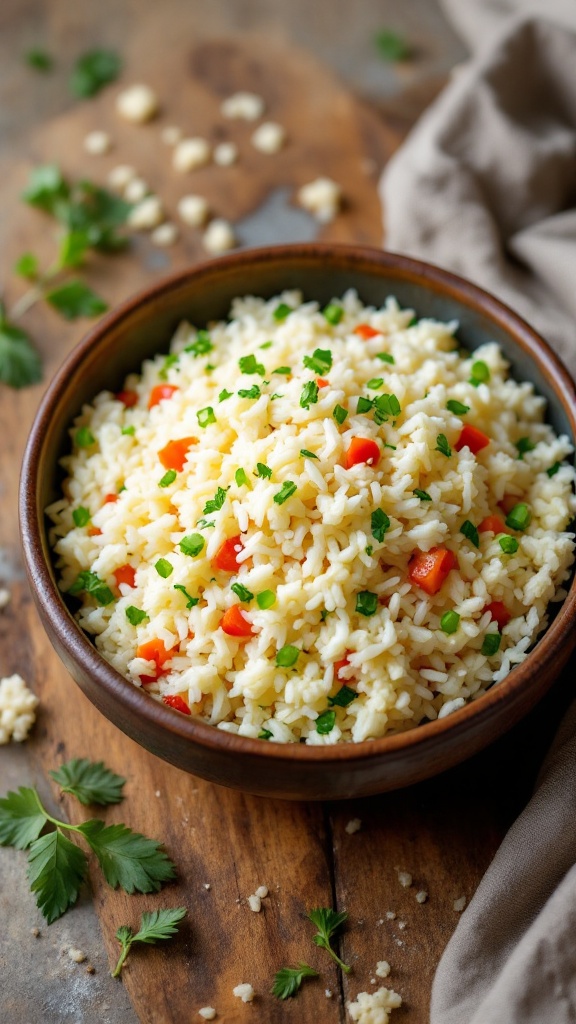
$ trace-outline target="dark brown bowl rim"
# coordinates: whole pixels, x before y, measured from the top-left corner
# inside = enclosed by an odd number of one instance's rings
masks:
[[[433,264],[388,251],[359,246],[311,243],[250,248],[206,262],[167,276],[135,294],[106,314],[82,339],[64,361],[46,390],[35,418],[26,447],[21,474],[19,499],[21,534],[26,563],[42,611],[62,647],[124,707],[166,731],[166,747],[170,742],[170,734],[212,749],[278,761],[328,764],[373,759],[437,740],[449,732],[459,730],[462,739],[485,718],[491,717],[494,707],[526,687],[535,670],[549,664],[559,656],[568,631],[576,616],[576,579],[554,619],[527,659],[480,697],[447,716],[389,736],[360,742],[313,746],[296,743],[282,744],[265,742],[225,731],[192,716],[185,716],[165,707],[128,681],[107,663],[77,626],[51,576],[43,555],[44,522],[36,516],[35,491],[47,425],[56,413],[61,396],[89,350],[105,336],[111,326],[130,316],[137,307],[151,305],[192,278],[203,278],[207,282],[245,263],[256,268],[272,260],[298,264],[342,261],[353,270],[381,268],[402,280],[435,286],[441,294],[491,319],[528,353],[560,397],[576,438],[576,389],[567,370],[545,340],[512,309],[475,284]]]

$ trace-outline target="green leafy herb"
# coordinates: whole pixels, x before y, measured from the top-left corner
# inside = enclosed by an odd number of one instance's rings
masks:
[[[324,948],[345,973],[350,973],[351,967],[347,965],[338,957],[331,944],[331,940],[348,918],[347,912],[337,912],[329,908],[315,908],[307,915],[311,921],[317,928],[317,932],[313,937],[313,942],[318,946]]]
[[[188,592],[184,585],[180,584],[174,584],[174,589],[179,591],[183,594],[186,599],[186,609],[188,610],[195,606],[199,603],[199,598],[191,596]]]
[[[73,510],[72,515],[75,526],[80,528],[85,526],[90,520],[90,513],[88,509],[80,505],[77,509]]]
[[[382,542],[386,533],[390,526],[390,520],[386,513],[379,509],[375,509],[371,515],[371,529],[372,535],[377,541]]]
[[[280,505],[286,502],[297,490],[297,485],[291,481],[285,481],[282,486],[279,492],[276,493],[273,498],[274,502]]]
[[[168,370],[173,366],[178,363],[179,357],[176,353],[170,353],[165,357],[163,365],[159,373],[159,378],[162,380],[166,380],[168,375]]]
[[[465,520],[460,528],[460,532],[478,549],[480,545],[478,530],[470,520]]]
[[[225,389],[223,389],[219,394],[218,399],[220,403],[229,398],[232,397],[233,393],[234,392],[230,392]]]
[[[161,884],[175,876],[174,866],[166,854],[161,849],[159,843],[131,830],[123,824],[106,825],[101,821],[94,819],[88,821],[77,827],[96,855],[107,882],[113,888],[119,886],[129,894],[136,892],[146,893],[159,891]]]
[[[483,361],[480,360],[473,363],[471,369],[471,377],[469,381],[473,386],[477,387],[482,383],[487,383],[490,379],[490,371],[488,365]]]
[[[256,467],[255,476],[265,479],[270,479],[272,475],[272,471],[271,468],[264,464],[257,461]]]
[[[265,375],[265,368],[263,364],[257,362],[256,358],[253,354],[239,358],[239,367],[241,372],[248,375],[253,374]]]
[[[546,470],[547,475],[551,478],[555,475],[561,467],[561,462],[556,462]]]
[[[216,423],[216,418],[212,407],[209,406],[202,409],[197,412],[197,418],[199,426],[204,428],[211,424]]]
[[[355,611],[365,616],[370,617],[375,614],[378,608],[378,595],[368,591],[362,591],[357,594]]]
[[[367,382],[366,387],[373,390],[377,390],[382,386],[384,382],[383,378],[372,378]]]
[[[177,471],[171,469],[166,471],[166,472],[160,480],[159,485],[160,487],[165,488],[169,486],[176,480],[177,476]]]
[[[305,409],[309,409],[310,405],[318,403],[318,395],[319,389],[318,384],[314,381],[309,381],[304,386],[300,398],[300,406]]]
[[[98,296],[95,292],[79,279],[73,279],[45,293],[45,300],[67,319],[72,320],[81,317],[94,317],[106,311],[108,307],[105,301]]]
[[[135,434],[135,426],[131,425],[127,426],[124,426],[121,431],[122,435],[134,436]]]
[[[295,996],[301,985],[304,977],[318,977],[318,973],[307,965],[300,962],[297,968],[284,968],[278,971],[274,977],[274,982],[271,991],[273,995],[282,1000]]]
[[[85,448],[94,445],[96,441],[94,436],[88,427],[81,427],[76,432],[74,436],[74,440],[77,446],[81,448]]]
[[[373,552],[373,545],[367,545],[365,549],[365,553],[369,556],[372,556]]]
[[[518,459],[522,460],[525,453],[529,452],[534,450],[536,446],[534,442],[528,437],[522,437],[514,444],[518,452]]]
[[[386,443],[385,442],[384,447],[395,451],[396,449],[397,451],[397,446],[392,445],[388,443]]]
[[[55,770],[50,770],[50,775],[59,785],[63,792],[71,793],[84,805],[96,804],[102,806],[119,803],[123,798],[122,790],[127,780],[107,768],[103,762],[92,762],[84,758],[70,760]]]
[[[395,361],[394,357],[390,354],[385,352],[381,352],[376,354],[376,358],[386,363],[394,365]]]
[[[301,653],[300,649],[292,645],[285,645],[276,654],[276,667],[290,668],[295,665]]]
[[[188,346],[185,347],[184,351],[190,353],[196,357],[206,354],[213,350],[214,346],[209,333],[205,330],[199,329],[197,333],[195,341]]]
[[[322,735],[326,735],[330,733],[335,726],[336,716],[336,712],[332,710],[326,710],[319,715],[315,722],[317,732]]]
[[[349,706],[354,699],[358,698],[359,694],[349,687],[344,684],[334,697],[328,697],[328,703],[331,707],[336,706],[345,708]]]
[[[303,363],[305,367],[322,376],[330,370],[332,366],[333,359],[331,350],[324,350],[317,348],[314,351],[312,356],[304,356]]]
[[[76,902],[87,868],[87,859],[85,853],[57,829],[35,840],[31,846],[28,864],[28,877],[31,891],[36,894],[36,903],[49,925],[58,918],[71,906]]]
[[[443,614],[440,621],[440,627],[443,632],[448,635],[456,633],[458,629],[460,620],[460,615],[451,609]]]
[[[500,632],[492,632],[486,634],[482,642],[481,652],[485,657],[490,657],[497,653],[500,647],[502,637]]]
[[[322,311],[325,318],[330,324],[335,326],[340,323],[344,314],[344,311],[342,307],[336,304],[330,303]]]
[[[45,73],[49,72],[53,69],[54,62],[53,58],[46,52],[40,49],[34,48],[25,53],[25,60],[28,65],[35,70]]]
[[[37,257],[32,252],[26,252],[18,259],[14,266],[15,273],[24,278],[32,281],[36,280],[38,276],[39,268]]]
[[[121,954],[111,977],[118,977],[133,944],[137,942],[149,944],[154,944],[158,941],[166,940],[174,936],[178,930],[178,925],[187,914],[186,908],[180,907],[178,908],[164,908],[151,912],[146,912],[142,914],[139,930],[134,934],[130,926],[121,926],[116,933],[116,937],[121,946]]]
[[[32,170],[27,187],[22,194],[22,199],[26,202],[43,210],[48,213],[54,214],[56,210],[60,208],[64,202],[69,199],[70,189],[56,164],[48,165],[40,165]]]
[[[261,390],[258,385],[254,384],[248,389],[241,389],[238,391],[238,395],[243,398],[252,399],[258,399],[261,394]]]
[[[421,500],[424,501],[432,501],[431,496],[425,491],[417,488],[413,490],[413,494]]]
[[[286,319],[286,318],[292,311],[291,307],[284,303],[280,303],[275,309],[273,313],[273,317],[278,323]]]
[[[249,486],[249,480],[247,474],[243,468],[239,468],[235,473],[235,481],[238,486]]]
[[[446,457],[450,457],[452,453],[451,447],[450,446],[445,435],[442,433],[437,436],[436,442],[437,440],[435,451],[438,451]]]
[[[362,396],[358,398],[356,410],[357,414],[362,414],[370,412],[373,409],[374,401],[368,398]]]
[[[259,348],[263,350],[271,348],[273,346],[273,342],[274,341],[270,340],[260,345]]]
[[[218,487],[216,492],[214,498],[207,501],[203,509],[203,515],[214,513],[222,508],[229,488]]]
[[[401,412],[401,407],[397,396],[393,394],[383,394],[375,397],[373,401],[374,409],[374,419],[377,424],[385,423],[389,417],[397,417]]]
[[[216,526],[214,522],[206,519],[202,518],[197,521],[197,525],[202,529]]]
[[[0,845],[7,846],[13,846],[18,849],[26,849],[39,836],[47,821],[46,815],[40,803],[35,788],[20,787],[17,792],[12,791],[7,794],[5,798],[0,799]]]
[[[332,415],[337,422],[341,425],[343,424],[348,415],[348,411],[341,406],[342,405],[337,404],[334,408]]]
[[[94,597],[98,604],[105,606],[113,602],[115,599],[113,594],[109,587],[100,579],[96,573],[89,571],[81,571],[75,581],[69,589],[68,593],[71,595],[77,595],[83,592]]]
[[[300,455],[305,458],[309,458],[313,459],[318,460],[319,457],[314,453],[306,449],[301,449],[300,451]]]
[[[128,606],[125,611],[126,617],[132,626],[136,626],[148,618],[147,613],[135,606]]]
[[[519,503],[512,508],[505,521],[508,527],[520,531],[525,531],[531,522],[531,512],[529,506],[524,503]]]
[[[256,596],[256,600],[258,605],[261,610],[266,610],[273,606],[276,602],[276,594],[270,590],[265,590]]]
[[[2,306],[0,304],[0,381],[12,388],[19,389],[38,382],[42,379],[42,371],[40,358],[26,333],[12,324],[7,320]]]
[[[182,553],[188,556],[195,557],[202,551],[205,545],[205,540],[201,534],[195,533],[183,537],[179,543],[179,548]]]
[[[322,622],[325,622],[329,614],[332,614],[328,610],[324,608],[320,613],[320,617]]]
[[[173,571],[173,567],[171,563],[167,560],[163,558],[159,558],[155,564],[155,568],[158,574],[163,578],[167,578],[171,575]]]
[[[114,51],[101,49],[95,49],[84,53],[76,62],[70,80],[70,90],[76,98],[87,98],[95,96],[104,86],[116,80],[121,71],[122,65],[120,56]]]
[[[267,740],[271,739],[273,735],[272,731],[262,728],[258,734],[258,739]]]
[[[231,590],[237,595],[240,601],[245,602],[249,602],[253,600],[254,594],[247,588],[243,585],[239,583],[233,583],[231,586]]]
[[[497,539],[502,551],[507,554],[514,554],[518,551],[519,543],[517,539],[507,534],[502,534]]]
[[[390,63],[406,60],[410,57],[412,52],[411,47],[403,35],[389,29],[383,29],[375,35],[374,41],[379,54],[382,59]]]
[[[283,375],[287,375],[285,376],[291,375],[292,371],[291,367],[287,366],[281,366],[272,371],[273,374]]]
[[[463,415],[469,412],[470,407],[456,400],[449,399],[446,404],[447,409],[456,415]]]

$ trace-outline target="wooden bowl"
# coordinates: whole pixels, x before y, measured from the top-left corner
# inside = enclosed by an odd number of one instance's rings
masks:
[[[58,496],[59,459],[67,448],[69,426],[82,407],[102,389],[118,390],[128,372],[137,370],[143,360],[166,348],[180,320],[186,317],[198,325],[227,316],[233,296],[248,294],[270,297],[287,288],[300,288],[306,298],[326,303],[353,286],[366,304],[381,305],[390,293],[421,316],[460,321],[459,337],[470,350],[491,338],[501,346],[517,379],[531,380],[548,401],[549,419],[556,431],[576,436],[576,397],[572,379],[546,343],[508,307],[470,283],[433,266],[386,252],[343,246],[304,244],[242,251],[172,275],[130,299],[102,319],[69,356],[47,390],[35,420],[25,454],[21,478],[20,507],[22,541],[32,592],[49,638],[72,677],[95,706],[118,727],[153,753],[185,770],[216,783],[259,794],[294,799],[337,799],[367,795],[406,786],[442,771],[473,755],[511,727],[537,703],[564,665],[576,643],[576,583],[527,659],[484,695],[449,716],[401,734],[355,744],[323,746],[266,743],[219,730],[194,717],[186,717],[157,702],[117,673],[103,658],[75,622],[58,589],[47,538],[44,508]]]

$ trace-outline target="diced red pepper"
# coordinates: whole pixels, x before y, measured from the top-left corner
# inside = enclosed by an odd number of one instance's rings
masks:
[[[344,658],[334,663],[333,669],[334,673],[334,679],[340,679],[340,674],[343,669],[350,664],[349,659],[347,655],[351,652],[346,652]]]
[[[158,456],[164,468],[171,470],[182,471],[185,463],[187,454],[191,446],[198,443],[198,439],[194,437],[186,437],[170,441],[163,449],[158,452]]]
[[[484,608],[484,612],[489,611],[492,618],[497,624],[500,632],[509,622],[512,617],[510,612],[503,602],[499,601],[493,601]]]
[[[447,549],[441,547],[431,549],[427,552],[416,551],[410,559],[408,574],[410,581],[432,596],[439,591],[451,570],[458,567],[458,562],[454,553]]]
[[[522,500],[520,496],[509,494],[505,494],[502,499],[498,504],[505,514],[508,515],[517,504]]]
[[[351,441],[350,445],[345,454],[345,468],[349,469],[356,465],[365,463],[374,466],[378,464],[381,456],[381,452],[377,443],[373,439],[358,437],[354,437]]]
[[[178,386],[167,384],[161,384],[155,386],[152,390],[149,397],[148,408],[152,408],[163,400],[171,398],[175,392],[179,390]]]
[[[215,568],[227,572],[234,573],[239,570],[240,564],[237,560],[238,555],[242,549],[242,537],[239,535],[225,541],[220,548],[212,561]]]
[[[491,439],[485,434],[477,428],[469,424],[465,424],[455,445],[456,451],[460,451],[467,446],[474,455],[490,444]]]
[[[102,535],[102,531],[99,527],[95,526],[92,526],[88,528],[87,532],[88,536],[98,536]]]
[[[495,534],[507,533],[511,532],[502,518],[494,514],[492,514],[482,520],[478,527],[478,532],[491,532]]]
[[[238,638],[247,638],[255,634],[251,623],[244,615],[238,605],[233,605],[225,612],[220,624],[224,632],[228,635]]]
[[[156,678],[161,674],[164,665],[171,657],[171,652],[167,650],[162,639],[154,638],[138,646],[136,652],[136,656],[145,660],[154,662],[156,666]],[[141,677],[143,679],[150,677]]]
[[[166,695],[161,698],[164,704],[186,715],[191,715],[191,711],[187,703],[178,695]]]
[[[365,340],[369,340],[369,339],[378,335],[382,333],[382,332],[375,329],[368,324],[364,323],[357,325],[353,332]]]
[[[134,567],[128,564],[124,564],[112,572],[116,580],[117,585],[126,584],[132,588],[135,588],[135,579],[136,571]]]
[[[316,381],[317,384],[319,389],[326,387],[328,387],[330,383],[329,380],[319,377],[318,377]]]
[[[137,403],[139,397],[136,391],[130,390],[124,390],[117,393],[115,397],[119,401],[123,403],[126,408],[134,407]]]
[[[116,493],[110,493],[105,495],[104,500],[104,504],[117,502],[120,496]]]

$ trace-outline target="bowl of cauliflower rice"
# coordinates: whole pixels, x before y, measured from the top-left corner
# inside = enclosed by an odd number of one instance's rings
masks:
[[[111,721],[154,753],[194,774],[222,784],[288,798],[342,798],[405,786],[465,759],[508,729],[542,697],[575,646],[574,552],[576,398],[570,376],[543,340],[512,311],[468,282],[429,265],[385,252],[341,246],[297,245],[239,252],[166,278],[106,316],[74,350],[49,387],[30,435],[22,473],[21,518],[24,551],[36,601],[51,641],[78,685]]]

